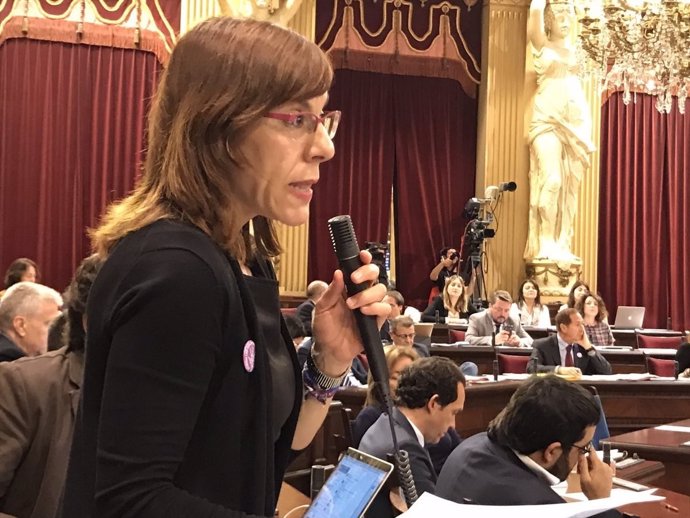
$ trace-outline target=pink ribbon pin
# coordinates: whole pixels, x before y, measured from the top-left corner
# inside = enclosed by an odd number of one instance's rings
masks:
[[[248,340],[244,346],[243,355],[243,362],[245,370],[250,373],[253,372],[255,363],[255,344],[252,340]]]

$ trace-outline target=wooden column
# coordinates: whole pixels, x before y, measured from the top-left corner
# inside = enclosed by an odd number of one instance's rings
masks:
[[[480,87],[477,161],[477,196],[483,198],[486,186],[514,180],[518,186],[517,191],[504,194],[497,209],[498,225],[496,238],[485,240],[488,265],[486,284],[489,292],[495,289],[505,289],[514,294],[520,280],[524,275],[524,262],[522,258],[527,234],[527,219],[529,199],[529,185],[528,176],[529,158],[526,140],[525,111],[525,71],[526,27],[529,2],[525,0],[488,0],[483,3],[482,80]]]

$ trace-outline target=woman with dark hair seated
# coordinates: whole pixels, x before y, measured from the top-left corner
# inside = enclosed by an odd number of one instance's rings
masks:
[[[551,324],[549,309],[547,306],[541,304],[539,287],[537,283],[530,279],[526,279],[521,284],[518,290],[517,302],[512,304],[510,311],[511,316],[520,321],[522,326],[533,326],[543,328],[549,327]]]
[[[39,275],[38,267],[33,260],[26,258],[19,258],[11,263],[5,275],[4,282],[4,289],[0,293],[0,298],[3,296],[5,291],[11,286],[20,282],[37,282]]]
[[[584,296],[589,294],[591,291],[589,285],[584,281],[578,279],[573,285],[570,291],[568,298],[567,304],[563,304],[559,309],[559,311],[568,308],[574,308],[579,300]]]
[[[451,320],[467,319],[472,314],[477,312],[476,308],[468,302],[465,285],[461,276],[453,275],[447,280],[444,288],[442,294],[434,298],[422,314],[422,322],[436,322],[438,317],[438,321],[442,323]]]
[[[614,344],[615,340],[612,334],[611,329],[607,321],[607,312],[605,304],[602,298],[596,294],[590,294],[580,299],[576,306],[577,311],[583,316],[585,330],[591,342],[594,346],[609,346]]]

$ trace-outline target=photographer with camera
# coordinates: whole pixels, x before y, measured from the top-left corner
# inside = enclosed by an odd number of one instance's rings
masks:
[[[453,275],[458,275],[459,255],[456,249],[451,247],[443,247],[440,252],[440,261],[431,271],[429,277],[435,284],[439,288],[439,292],[442,292],[446,284],[446,280]]]

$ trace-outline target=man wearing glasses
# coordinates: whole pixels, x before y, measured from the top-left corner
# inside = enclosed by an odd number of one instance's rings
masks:
[[[523,384],[515,393],[508,404],[490,424],[487,432],[470,437],[461,443],[448,458],[440,474],[436,489],[436,495],[452,501],[485,505],[533,505],[561,503],[565,501],[550,487],[566,479],[576,465],[579,474],[582,491],[589,499],[607,498],[611,493],[613,472],[610,466],[604,464],[592,450],[591,443],[600,414],[599,408],[592,395],[579,385],[565,381],[555,376],[533,377]],[[616,510],[596,516],[621,516]]]

